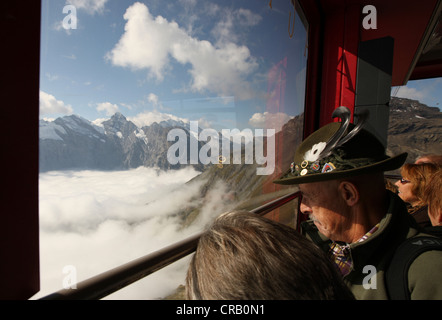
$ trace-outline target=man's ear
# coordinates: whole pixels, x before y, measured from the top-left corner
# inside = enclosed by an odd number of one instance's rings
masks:
[[[349,181],[341,181],[339,185],[338,190],[342,198],[347,204],[349,206],[353,206],[359,202],[360,196],[359,191],[355,184]]]

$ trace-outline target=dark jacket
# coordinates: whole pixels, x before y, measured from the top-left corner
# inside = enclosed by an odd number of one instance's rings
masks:
[[[388,211],[380,223],[379,229],[370,237],[362,242],[349,244],[353,263],[353,269],[344,279],[357,299],[363,300],[384,299],[389,299],[385,281],[385,273],[395,250],[406,238],[425,235],[408,212],[404,202],[396,195],[389,191],[390,201]],[[408,276],[411,299],[442,299],[442,251],[433,250],[424,253],[417,257],[410,266]],[[303,233],[326,251],[328,251],[330,240],[325,238],[317,229],[311,221],[303,222]]]
[[[425,232],[438,237],[442,239],[442,226],[430,226],[428,227],[424,228]]]
[[[416,208],[410,207],[409,206],[408,211],[418,224],[419,225],[423,228],[431,227],[431,223],[430,219],[428,215],[428,206],[423,206]]]

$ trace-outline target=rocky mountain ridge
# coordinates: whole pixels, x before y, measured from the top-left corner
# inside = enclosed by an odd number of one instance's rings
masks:
[[[402,98],[392,97],[390,104],[390,118],[388,132],[388,139],[387,152],[391,154],[398,154],[404,152],[408,153],[407,162],[413,162],[418,156],[429,153],[442,154],[442,112],[436,107],[430,107],[415,100]]]
[[[58,118],[52,122],[40,120],[40,172],[55,170],[75,170],[79,169],[98,170],[124,170],[142,166],[159,168],[163,170],[180,169],[180,164],[172,165],[167,160],[167,151],[174,141],[167,141],[167,135],[170,130],[176,127],[179,123],[162,122],[139,128],[120,113],[116,113],[109,119],[97,125],[77,115],[72,115]],[[179,128],[186,130],[188,139],[195,139],[185,128],[183,122]],[[203,165],[195,165],[196,169],[202,170]]]

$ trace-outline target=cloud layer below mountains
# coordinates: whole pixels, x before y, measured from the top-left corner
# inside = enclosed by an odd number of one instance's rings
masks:
[[[226,192],[225,187],[219,183],[204,201],[198,196],[200,183],[184,184],[199,173],[190,168],[165,172],[150,168],[139,168],[134,170],[116,172],[82,171],[50,172],[40,175],[40,246],[41,268],[41,291],[34,298],[39,298],[63,288],[67,277],[76,277],[78,282],[155,251],[198,232],[218,214],[227,208],[217,194]],[[132,285],[109,296],[108,299],[154,299],[163,297],[171,292],[184,282],[189,256]],[[202,207],[201,215],[193,225],[185,229],[181,228],[181,219],[176,215],[185,206],[197,206]],[[76,272],[63,273],[66,267]]]

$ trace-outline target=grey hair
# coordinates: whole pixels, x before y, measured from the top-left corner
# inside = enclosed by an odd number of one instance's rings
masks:
[[[354,299],[353,295],[344,283],[335,266],[317,246],[305,238],[292,228],[246,211],[236,211],[220,215],[201,237],[196,251],[190,263],[186,280],[186,293],[188,299],[227,300],[245,300],[300,299],[304,300],[343,299]]]

